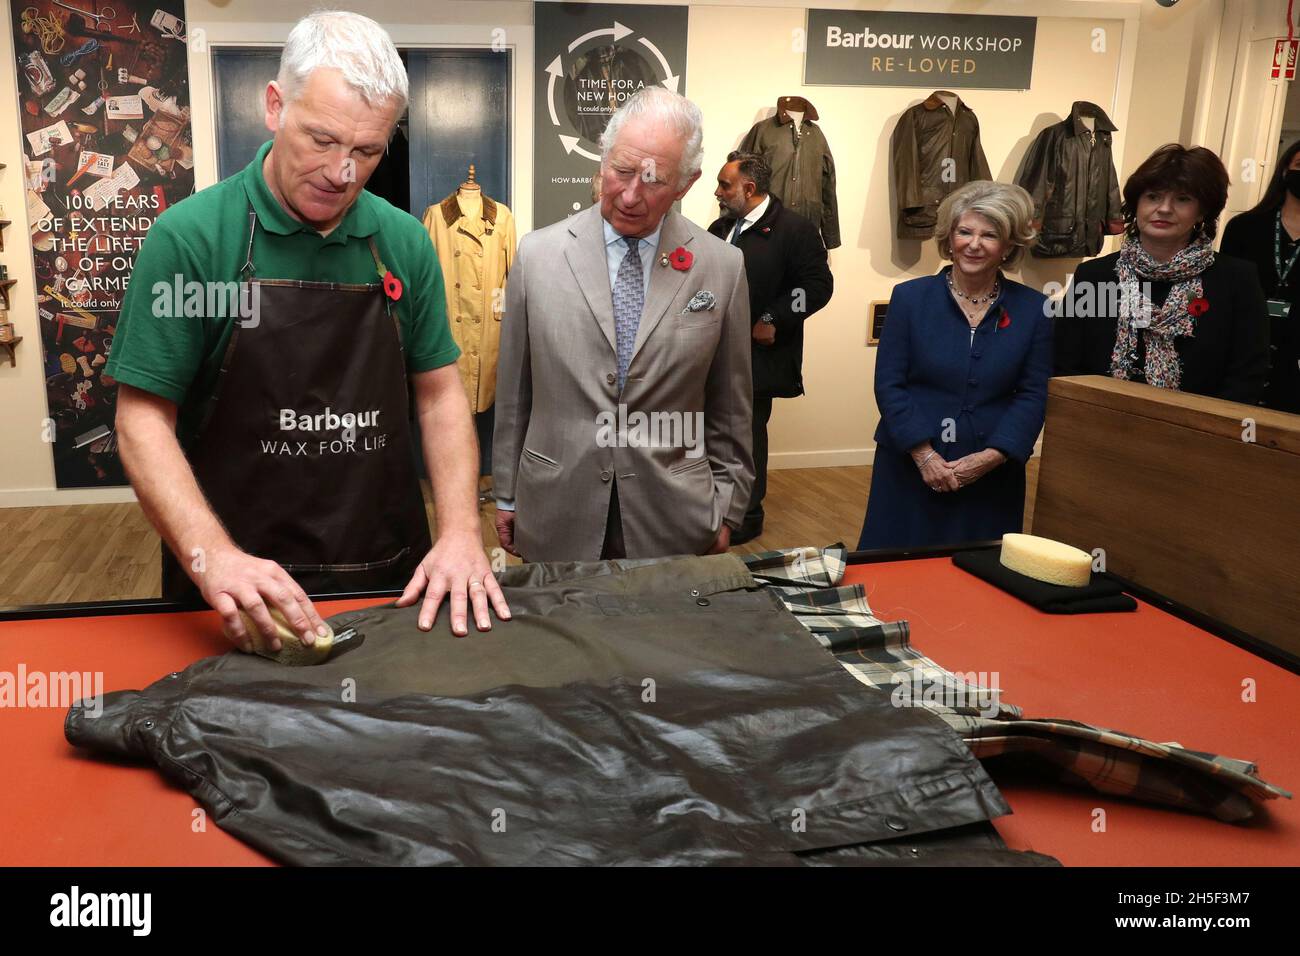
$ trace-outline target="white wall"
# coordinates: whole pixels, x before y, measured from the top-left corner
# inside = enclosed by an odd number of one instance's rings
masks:
[[[1278,138],[1281,132],[1288,93],[1294,82],[1270,77],[1275,41],[1286,37],[1286,0],[1234,0],[1226,9],[1217,55],[1220,78],[1215,85],[1213,115],[1223,115],[1222,127],[1208,130],[1205,144],[1220,153],[1232,179],[1225,219],[1257,203],[1274,171],[1278,153]]]

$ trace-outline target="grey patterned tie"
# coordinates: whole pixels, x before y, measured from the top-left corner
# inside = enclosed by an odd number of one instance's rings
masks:
[[[617,383],[620,393],[625,384],[644,304],[645,293],[643,267],[638,247],[639,239],[635,237],[622,237],[629,249],[619,266],[613,291],[613,300],[618,368]]]

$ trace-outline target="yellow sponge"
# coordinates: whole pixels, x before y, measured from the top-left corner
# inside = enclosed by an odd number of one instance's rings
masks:
[[[1084,551],[1054,540],[1026,534],[1008,533],[1003,536],[1000,557],[1000,561],[1003,566],[1034,579],[1056,585],[1075,587],[1084,587],[1090,583],[1091,576],[1092,556]]]
[[[253,646],[254,653],[276,662],[292,666],[302,666],[320,663],[328,657],[333,647],[334,632],[327,623],[328,634],[324,637],[317,636],[313,644],[309,646],[303,644],[299,636],[288,624],[281,611],[276,608],[269,608],[270,613],[281,642],[281,651],[270,651],[270,643],[254,620],[244,610],[239,610],[242,620]]]

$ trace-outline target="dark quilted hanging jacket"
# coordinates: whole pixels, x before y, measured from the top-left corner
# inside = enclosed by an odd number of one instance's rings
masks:
[[[1124,222],[1117,174],[1112,155],[1112,133],[1117,129],[1099,106],[1081,101],[1074,103],[1069,117],[1039,133],[1024,156],[1014,181],[1029,192],[1035,204],[1035,224],[1040,233],[1032,251],[1038,257],[1087,257],[1099,254],[1106,236],[1123,232]],[[1092,119],[1092,130],[1083,119]]]

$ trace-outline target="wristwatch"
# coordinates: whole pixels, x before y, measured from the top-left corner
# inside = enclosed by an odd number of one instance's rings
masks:
[[[775,325],[775,318],[768,312],[765,312],[759,316],[759,321],[768,325]]]

